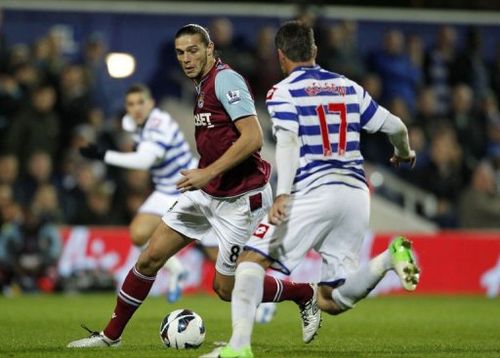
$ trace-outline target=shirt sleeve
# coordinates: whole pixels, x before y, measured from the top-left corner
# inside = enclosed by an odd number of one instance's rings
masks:
[[[106,151],[104,159],[105,163],[116,166],[131,169],[136,169],[145,170],[153,166],[160,156],[160,150],[157,145],[149,142],[141,142],[135,152],[124,153],[110,150]]]
[[[352,83],[358,96],[359,101],[360,105],[360,123],[361,127],[369,133],[373,133],[379,131],[383,124],[389,112],[383,107],[377,104],[372,98],[369,93],[356,83]]]
[[[291,96],[285,87],[273,87],[268,93],[266,97],[266,105],[272,122],[273,132],[275,136],[277,129],[284,129],[292,132],[298,134],[299,130],[299,118],[296,106],[293,104]]]
[[[277,128],[275,136],[277,141],[276,146],[276,161],[277,175],[276,196],[283,194],[290,194],[292,190],[293,184],[297,170],[299,166],[300,152],[300,143],[299,145],[297,134],[281,128]]]
[[[247,84],[241,75],[232,70],[228,69],[217,73],[215,80],[215,88],[216,96],[223,106],[233,121],[246,116],[256,115],[255,104]]]

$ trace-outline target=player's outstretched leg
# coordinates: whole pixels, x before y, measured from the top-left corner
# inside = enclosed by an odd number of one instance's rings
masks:
[[[354,307],[355,303],[359,301],[368,295],[389,270],[394,270],[399,277],[402,285],[405,289],[410,291],[415,290],[419,280],[419,269],[416,264],[412,250],[412,245],[410,241],[403,237],[398,237],[391,242],[386,250],[370,260],[367,264],[361,267],[356,271],[349,274],[342,285],[336,288],[321,287],[320,308],[331,314],[338,314]],[[328,296],[333,300],[329,301]]]
[[[177,257],[174,256],[167,260],[164,266],[168,272],[168,278],[167,299],[169,303],[173,303],[180,299],[182,292],[182,286],[183,282],[187,277],[187,272],[183,265]]]
[[[135,312],[146,298],[155,280],[157,271],[164,265],[166,260],[174,255],[181,249],[193,241],[185,237],[173,230],[164,224],[160,224],[156,229],[152,237],[146,250],[141,253],[136,264],[130,271],[125,279],[117,296],[116,305],[110,320],[105,328],[102,332],[92,332],[89,337],[70,342],[66,347],[73,348],[108,347],[117,346],[120,341],[122,333]]]
[[[415,261],[414,255],[412,251],[412,245],[411,241],[404,237],[400,236],[395,239],[390,243],[389,248],[392,258],[392,262],[394,270],[399,277],[402,285],[406,290],[411,291],[415,290],[419,281],[420,271]]]

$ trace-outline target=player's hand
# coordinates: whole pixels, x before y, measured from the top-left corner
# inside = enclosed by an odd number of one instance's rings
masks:
[[[86,146],[82,147],[79,148],[79,151],[82,156],[89,159],[98,160],[103,160],[105,155],[105,151],[99,149],[97,145],[92,143]]]
[[[395,154],[390,158],[390,162],[394,167],[398,167],[402,163],[409,163],[412,170],[415,166],[416,160],[416,155],[415,151],[411,150],[409,156],[405,158],[397,155]]]
[[[208,172],[205,168],[201,169],[196,169],[182,170],[180,173],[184,176],[176,184],[177,189],[181,192],[190,191],[200,189],[207,185],[213,178]]]
[[[286,194],[282,194],[275,198],[274,202],[268,214],[268,219],[271,225],[279,225],[284,222],[287,218],[288,214],[288,207],[290,195]]]

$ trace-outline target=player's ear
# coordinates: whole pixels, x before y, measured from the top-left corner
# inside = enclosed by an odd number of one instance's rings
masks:
[[[213,57],[214,57],[214,44],[213,42],[209,42],[208,46],[207,47],[207,55]]]
[[[281,49],[276,50],[278,51],[278,57],[281,63],[286,57],[285,55]]]
[[[312,59],[316,59],[317,53],[318,50],[316,45],[313,45],[312,48]]]

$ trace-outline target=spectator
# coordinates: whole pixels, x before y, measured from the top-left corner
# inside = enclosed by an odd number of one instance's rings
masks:
[[[329,70],[340,73],[356,81],[360,81],[365,72],[365,67],[357,48],[357,24],[352,21],[345,21],[339,24],[331,26],[328,30],[328,35],[326,39],[326,46],[322,47],[318,54],[318,64]]]
[[[7,185],[12,189],[14,199],[17,200],[22,196],[21,190],[18,179],[19,177],[19,161],[14,155],[10,154],[0,155],[0,185]]]
[[[23,108],[24,102],[24,95],[22,90],[18,83],[12,75],[0,72],[0,144],[0,150],[5,150],[4,145],[7,135],[8,130],[10,127],[13,117]]]
[[[489,88],[489,73],[485,62],[482,57],[482,40],[481,35],[478,29],[472,27],[467,30],[465,47],[460,55],[456,59],[455,63],[453,65],[452,75],[454,84],[465,84],[471,88],[476,99],[482,98],[487,92]]]
[[[464,151],[464,159],[470,169],[474,168],[476,164],[486,153],[487,140],[486,125],[483,118],[474,112],[473,101],[474,100],[472,91],[470,87],[464,84],[454,86],[452,94],[451,111],[448,116],[451,120],[454,127],[457,133],[458,139]]]
[[[92,103],[103,110],[106,118],[110,116],[122,108],[121,94],[117,85],[117,81],[109,75],[105,59],[107,52],[107,45],[101,33],[93,33],[86,41],[84,45],[83,52],[82,66],[85,68],[89,82]]]
[[[86,123],[91,106],[91,97],[88,84],[88,80],[85,75],[83,67],[76,65],[71,65],[64,68],[60,78],[59,87],[59,97],[58,108],[61,118],[61,135],[63,139],[62,145],[64,149],[68,144],[68,141],[74,128],[80,124]]]
[[[380,102],[382,95],[382,82],[380,76],[374,73],[368,73],[362,77],[361,84],[363,88],[365,88],[366,91],[371,94],[371,96],[377,103]]]
[[[3,212],[5,208],[6,208],[13,203],[14,199],[13,195],[13,191],[10,185],[4,184],[0,184],[0,229],[4,223]]]
[[[55,186],[48,184],[44,184],[39,186],[33,196],[32,207],[33,212],[44,221],[52,222],[57,223],[63,223],[64,218],[61,210],[61,206],[59,202],[58,192]]]
[[[83,225],[126,225],[125,217],[123,217],[122,212],[112,208],[112,203],[114,191],[115,190],[114,185],[110,182],[100,182],[91,187],[86,196],[86,205],[82,213],[78,216],[76,224]]]
[[[414,67],[420,69],[418,70],[423,71],[424,64],[425,58],[425,46],[423,41],[421,37],[415,34],[410,34],[407,39],[407,53]]]
[[[500,198],[495,183],[495,177],[492,165],[488,162],[482,161],[475,168],[470,185],[461,196],[460,205],[460,221],[461,227],[468,228],[500,228]]]
[[[88,194],[99,182],[102,178],[102,173],[100,176],[99,172],[94,165],[83,161],[82,160],[78,161],[71,157],[68,157],[66,162],[68,173],[72,178],[64,178],[69,186],[65,186],[64,199],[64,205],[66,217],[70,224],[81,224],[81,217],[87,212],[87,200]]]
[[[449,104],[451,96],[452,67],[455,61],[456,51],[456,32],[453,27],[444,25],[439,29],[434,46],[426,55],[424,66],[426,82],[433,90],[436,96],[437,106],[437,113],[440,115],[446,115],[449,110]]]
[[[0,237],[0,284],[3,290],[7,289],[13,284],[20,286],[23,291],[30,292],[35,292],[41,289],[49,291],[54,288],[56,279],[56,265],[61,252],[61,241],[58,230],[55,226],[50,223],[45,222],[31,210],[25,210],[24,219],[21,224],[13,222],[5,224],[1,227]]]
[[[260,28],[257,34],[256,49],[252,51],[254,64],[253,65],[253,72],[249,79],[257,104],[263,106],[266,94],[275,83],[279,82],[283,75],[282,74],[276,54],[274,46],[274,37],[276,30],[273,26],[265,26]]]
[[[411,113],[415,112],[415,107],[416,93],[421,80],[422,74],[421,70],[414,65],[409,56],[405,53],[404,44],[404,36],[400,31],[392,30],[386,33],[384,37],[384,46],[382,50],[375,53],[371,58],[371,68],[381,77],[383,85],[383,94],[382,99],[386,104],[396,97],[401,97],[406,103]]]
[[[18,66],[29,63],[30,59],[30,50],[28,45],[22,44],[14,44],[8,53],[6,68],[7,72],[13,72]]]
[[[21,195],[20,200],[21,204],[28,206],[32,201],[36,191],[43,185],[54,185],[56,184],[53,172],[53,161],[47,152],[41,151],[35,151],[30,157],[27,163],[26,174],[19,180],[22,197]]]
[[[7,135],[6,142],[6,147],[10,152],[15,153],[18,158],[21,162],[27,162],[32,153],[39,150],[49,153],[51,157],[55,157],[58,146],[58,142],[60,133],[59,128],[59,118],[54,111],[56,96],[55,90],[49,86],[43,86],[34,90],[32,95],[30,106],[24,110],[15,117]]]
[[[19,170],[19,162],[16,156],[12,154],[5,154],[0,156],[0,184],[6,184],[10,186],[14,186],[18,178]]]
[[[436,126],[439,126],[443,119],[438,115],[438,101],[433,88],[431,87],[424,87],[420,89],[417,100],[417,112],[415,116],[415,122],[423,129],[427,139],[431,138],[435,130]]]
[[[209,25],[209,31],[212,41],[217,44],[217,52],[221,59],[226,63],[231,63],[233,68],[240,73],[246,78],[250,77],[253,71],[252,64],[253,66],[251,51],[244,37],[235,37],[233,24],[229,18],[215,18]]]
[[[498,106],[498,102],[494,93],[490,91],[484,98],[482,98],[479,104],[479,111],[480,121],[485,124],[489,144],[500,144],[500,110]]]
[[[433,218],[441,227],[456,227],[458,224],[456,206],[460,191],[464,188],[468,175],[463,163],[463,156],[461,148],[456,138],[456,134],[452,127],[448,127],[443,125],[434,135],[431,140],[430,155],[430,160],[428,165],[418,171],[415,176],[416,182],[421,187],[436,195],[438,202],[437,215]]]

